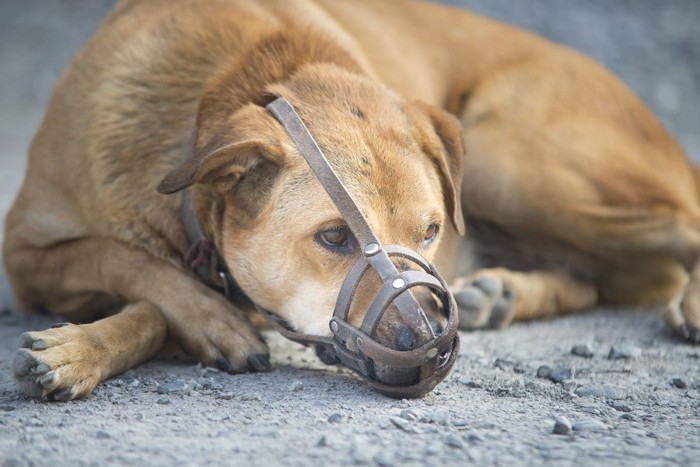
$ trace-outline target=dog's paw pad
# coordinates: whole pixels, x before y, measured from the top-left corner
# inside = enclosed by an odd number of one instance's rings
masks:
[[[495,328],[503,327],[511,321],[514,313],[514,303],[515,295],[511,286],[497,276],[482,276],[452,289],[459,312],[459,328],[464,329]]]

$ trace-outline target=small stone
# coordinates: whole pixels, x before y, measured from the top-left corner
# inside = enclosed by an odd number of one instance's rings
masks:
[[[481,442],[485,440],[485,438],[481,435],[479,431],[475,430],[469,430],[464,433],[464,438],[470,442]]]
[[[572,430],[572,426],[570,421],[566,417],[557,415],[553,417],[555,422],[552,433],[560,435],[566,435],[570,434]]]
[[[622,359],[634,359],[640,357],[642,354],[642,349],[634,345],[630,344],[618,344],[612,346],[609,354],[607,358],[611,360]]]
[[[457,435],[453,433],[448,435],[445,439],[445,443],[449,446],[456,449],[462,449],[464,448],[464,444],[461,438]]]
[[[343,421],[345,417],[344,418],[344,414],[337,412],[330,415],[327,420],[330,423],[339,423]]]
[[[467,419],[457,419],[452,421],[452,425],[459,428],[468,426],[469,424],[469,420]]]
[[[574,394],[580,397],[594,397],[601,398],[612,399],[616,397],[616,393],[614,388],[610,386],[604,385],[594,385],[590,386],[582,386],[578,387],[574,390]]]
[[[327,437],[324,435],[323,435],[316,444],[317,447],[326,447],[329,445],[328,442]]]
[[[574,423],[572,427],[574,431],[583,433],[590,432],[604,432],[609,430],[609,426],[604,423],[593,419],[585,420]]]
[[[425,423],[430,421],[430,418],[426,416],[423,412],[418,409],[414,408],[409,408],[411,409],[406,409],[402,410],[399,416],[404,419],[410,421],[416,421]]]
[[[540,366],[537,370],[536,375],[539,378],[548,379],[551,373],[552,369],[548,366],[542,365],[544,366]]]
[[[574,355],[585,358],[591,358],[594,356],[594,352],[589,344],[577,344],[572,347],[571,352]]]
[[[430,415],[430,420],[434,423],[445,426],[449,425],[451,420],[451,416],[450,412],[443,410],[439,410],[441,411],[437,411]]]
[[[632,412],[633,409],[629,406],[621,402],[616,402],[612,404],[613,408],[618,411],[627,413]]]
[[[680,378],[673,378],[672,383],[673,386],[680,389],[684,389],[687,388],[687,384],[686,381]]]
[[[16,407],[11,405],[0,405],[0,411],[2,411],[7,412],[16,410]]]
[[[166,396],[162,396],[157,399],[157,403],[162,405],[166,405],[171,404],[171,400],[170,398]]]
[[[165,383],[158,387],[158,392],[161,394],[188,394],[192,391],[192,386],[187,381],[181,380],[176,380],[166,383]]]
[[[390,420],[393,425],[401,430],[406,432],[410,432],[411,430],[410,422],[403,418],[397,417],[390,417]]]
[[[97,431],[96,436],[97,439],[108,439],[111,437],[108,432],[102,431]]]
[[[255,401],[257,402],[262,401],[262,396],[261,398],[260,394],[254,393],[246,393],[241,396],[241,400],[244,401]]]
[[[560,383],[571,378],[573,374],[571,368],[564,367],[560,367],[552,368],[548,366],[544,365],[538,368],[536,375],[539,378],[548,379],[553,382]]]
[[[296,380],[298,381],[295,381],[290,385],[289,390],[292,392],[298,392],[302,390],[303,390],[304,386],[302,381]]]
[[[549,374],[549,378],[552,382],[559,383],[563,382],[565,380],[571,379],[573,373],[571,368],[561,367],[553,368]]]
[[[219,394],[215,397],[218,399],[225,400],[231,400],[234,396],[235,395],[231,392],[224,392]]]

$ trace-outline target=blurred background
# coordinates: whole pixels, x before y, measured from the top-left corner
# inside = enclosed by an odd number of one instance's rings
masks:
[[[700,0],[443,0],[449,4],[461,7],[520,26],[577,49],[593,57],[615,72],[646,102],[696,162],[700,164]],[[0,0],[0,151],[0,225],[21,182],[27,149],[32,135],[37,128],[55,82],[75,51],[94,31],[102,16],[114,5],[115,0]],[[7,304],[8,296],[6,281],[0,266],[0,307]]]

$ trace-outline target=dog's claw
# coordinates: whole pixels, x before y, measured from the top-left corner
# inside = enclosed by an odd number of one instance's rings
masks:
[[[39,340],[34,342],[31,344],[31,349],[36,351],[45,350],[49,347],[47,345],[43,340]]]
[[[55,323],[50,325],[50,328],[58,328],[66,326],[70,324],[71,323],[65,322],[58,322],[60,323]]]
[[[49,372],[37,378],[37,383],[46,388],[52,385],[55,379],[55,373],[53,372]]]
[[[247,360],[249,365],[256,371],[260,372],[269,371],[271,367],[271,364],[269,359],[269,355],[263,354],[257,354],[253,355],[250,355]]]
[[[228,373],[232,373],[234,371],[233,370],[232,366],[228,360],[224,355],[219,352],[218,352],[216,357],[216,361],[218,366],[220,370]]]
[[[36,368],[34,371],[37,375],[43,375],[49,372],[51,369],[49,366],[43,363],[40,363]]]
[[[58,401],[67,401],[72,399],[72,388],[63,388],[50,393],[47,397],[49,400]]]

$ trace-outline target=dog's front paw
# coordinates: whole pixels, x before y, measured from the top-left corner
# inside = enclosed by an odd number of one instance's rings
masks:
[[[79,325],[68,325],[39,332],[28,332],[21,336],[18,350],[13,361],[13,376],[25,393],[34,398],[65,401],[83,397],[89,394],[101,380],[100,372],[104,349],[100,342],[92,338]]]
[[[192,321],[184,325],[178,324],[174,330],[175,336],[188,353],[205,365],[218,368],[226,372],[234,374],[240,373],[268,371],[271,367],[268,347],[260,335],[241,313],[234,313],[227,302],[223,303],[214,303],[192,317]]]
[[[507,326],[513,320],[515,305],[515,294],[511,285],[496,275],[487,274],[478,277],[460,280],[452,288],[459,312],[459,329],[500,328]]]
[[[677,297],[668,304],[664,314],[664,318],[671,328],[683,339],[694,344],[700,344],[700,280],[693,279]]]

